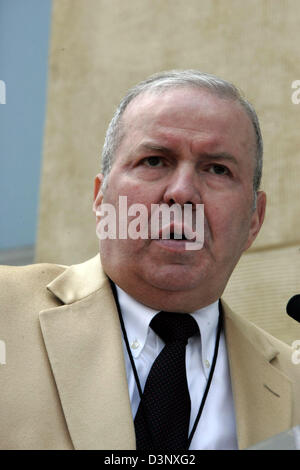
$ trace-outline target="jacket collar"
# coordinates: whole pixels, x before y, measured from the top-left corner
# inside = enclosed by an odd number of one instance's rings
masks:
[[[90,295],[106,285],[107,277],[102,268],[99,253],[94,257],[86,261],[86,262],[66,267],[67,269],[46,286],[49,291],[50,291],[65,304],[72,304]]]
[[[87,262],[69,267],[46,287],[66,305],[41,312],[40,317],[42,331],[69,430],[75,448],[84,449],[133,449],[135,445],[135,438],[129,398],[118,314],[108,280],[102,269],[99,254]],[[230,310],[226,303],[222,301],[225,323],[225,332],[235,406],[239,448],[245,448],[291,427],[291,383],[273,364],[279,352],[273,345],[265,332]]]

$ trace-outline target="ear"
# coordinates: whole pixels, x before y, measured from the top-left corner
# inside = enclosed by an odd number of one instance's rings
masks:
[[[244,250],[247,250],[252,244],[256,238],[260,230],[264,220],[265,215],[266,203],[266,193],[260,190],[257,194],[256,208],[253,212],[252,216],[248,239],[245,246]]]
[[[103,193],[101,188],[102,186],[103,178],[104,180],[103,174],[100,173],[96,175],[94,182],[94,193],[93,212],[97,215],[97,212],[102,203],[103,197]],[[96,219],[98,223],[98,221],[99,217],[96,215]]]

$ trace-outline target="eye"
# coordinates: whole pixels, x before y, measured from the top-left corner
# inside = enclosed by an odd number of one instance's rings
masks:
[[[143,163],[147,165],[146,166],[154,168],[162,166],[163,162],[162,163],[162,158],[158,156],[151,156],[144,159],[143,158]]]
[[[221,176],[226,176],[230,174],[230,172],[227,167],[219,164],[214,164],[210,166],[209,171],[210,173]]]

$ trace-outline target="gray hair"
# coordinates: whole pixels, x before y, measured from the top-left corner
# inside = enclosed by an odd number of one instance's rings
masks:
[[[194,70],[173,70],[155,74],[130,89],[120,103],[108,127],[102,153],[102,172],[104,176],[103,191],[105,190],[109,173],[111,169],[116,151],[121,141],[123,134],[121,131],[121,118],[129,103],[139,95],[148,91],[154,92],[158,92],[166,89],[180,87],[191,87],[205,89],[218,96],[224,99],[229,99],[238,102],[246,112],[252,122],[256,138],[256,152],[255,157],[256,161],[256,165],[253,178],[253,186],[255,201],[257,192],[260,186],[262,173],[263,144],[258,117],[253,107],[242,95],[238,88],[228,81],[219,78],[213,75]]]

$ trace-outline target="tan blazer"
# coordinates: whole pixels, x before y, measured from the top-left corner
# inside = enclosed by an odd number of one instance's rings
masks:
[[[135,449],[135,436],[127,385],[119,320],[113,296],[107,279],[101,268],[99,255],[87,262],[67,268],[59,265],[42,264],[24,267],[1,267],[0,272],[0,339],[6,343],[6,364],[0,365],[0,449]],[[234,313],[223,303],[225,315],[225,328],[236,414],[239,447],[244,448],[300,423],[300,366],[292,365],[290,348]]]

